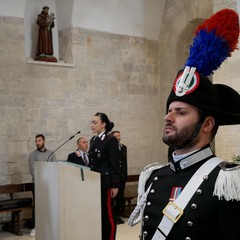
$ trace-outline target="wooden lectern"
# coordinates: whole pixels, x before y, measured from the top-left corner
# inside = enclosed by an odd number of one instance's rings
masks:
[[[92,239],[97,240],[101,239],[101,201],[100,174],[90,171],[89,168],[64,161],[52,162],[45,162],[35,161],[35,194],[36,240],[88,240]]]

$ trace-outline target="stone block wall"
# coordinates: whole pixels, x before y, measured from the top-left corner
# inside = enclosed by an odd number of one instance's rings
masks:
[[[160,107],[165,110],[160,112],[160,119],[163,119],[165,115],[166,103],[168,97],[172,87],[175,78],[179,70],[183,68],[185,64],[189,54],[189,47],[192,42],[194,35],[193,33],[197,26],[210,16],[212,15],[212,0],[205,0],[201,1],[195,0],[191,1],[185,0],[181,1],[175,0],[167,0],[166,3],[165,9],[162,20],[161,32],[159,40],[159,61],[160,83],[160,88],[161,96]],[[162,155],[164,159],[167,159],[167,146],[163,144],[160,145]],[[160,126],[160,131],[162,134],[164,125],[162,123]]]
[[[59,41],[62,45],[62,59],[71,65],[61,63],[55,64],[48,63],[44,64],[27,60],[24,54],[24,21],[20,18],[1,17],[0,22],[1,33],[0,38],[1,45],[0,66],[0,111],[1,115],[0,142],[0,185],[31,181],[28,166],[28,154],[35,149],[34,139],[36,134],[41,133],[45,135],[47,148],[54,150],[75,133],[80,130],[82,135],[86,136],[89,140],[92,136],[90,125],[92,116],[97,112],[105,112],[115,124],[115,128],[122,132],[122,142],[128,146],[128,165],[130,174],[139,173],[144,167],[158,158],[161,139],[158,135],[159,123],[159,102],[160,96],[158,62],[158,42],[140,38],[80,29],[68,29],[60,34]],[[56,152],[57,160],[66,160],[69,153],[76,150],[76,142],[78,135]],[[0,216],[1,220],[9,218],[9,214]]]
[[[0,18],[0,25],[2,33],[0,37],[1,45],[1,54],[0,58],[1,70],[0,84],[1,88],[0,105],[1,118],[0,141],[0,184],[31,181],[28,168],[28,154],[35,149],[34,136],[40,132],[46,135],[46,147],[54,150],[72,135],[79,130],[90,139],[92,135],[90,127],[91,118],[97,112],[105,112],[115,124],[115,129],[122,131],[122,140],[128,147],[129,173],[139,173],[144,166],[156,160],[159,154],[158,147],[161,140],[159,136],[159,102],[160,96],[158,62],[158,47],[157,42],[141,38],[133,37],[80,29],[68,29],[60,34],[60,43],[65,44],[66,50],[62,56],[67,63],[72,63],[72,67],[60,63],[56,65],[50,63],[42,64],[27,62],[24,53],[24,30],[23,19],[17,18]],[[56,152],[58,160],[65,160],[70,152],[75,151],[77,137]],[[68,39],[65,43],[66,35]]]
[[[217,136],[215,140],[215,146],[217,155],[224,159],[228,160],[232,160],[233,156],[240,155],[240,125],[232,125],[230,126],[222,126],[219,128]],[[216,72],[213,77],[213,82],[219,84],[224,84],[230,86],[235,89],[240,94],[240,76],[239,72],[240,60],[240,54],[239,49],[233,52],[231,57],[226,60]],[[220,1],[214,0],[213,5],[214,13],[224,8],[230,8],[236,10],[234,11],[239,11],[240,9],[239,1],[235,0],[227,1],[229,0],[222,0]],[[240,12],[237,13],[240,14]]]
[[[76,132],[81,130],[89,139],[92,135],[90,128],[91,117],[98,111],[106,112],[115,124],[115,129],[119,129],[122,133],[122,140],[129,148],[129,167],[130,173],[138,173],[147,164],[157,161],[166,162],[167,150],[161,140],[166,99],[177,71],[184,63],[187,53],[188,46],[191,41],[191,31],[199,22],[211,15],[212,7],[212,1],[206,0],[204,4],[198,1],[193,1],[189,4],[190,10],[187,15],[183,3],[173,0],[167,1],[161,29],[162,33],[158,42],[136,37],[108,33],[77,28],[69,28],[59,33],[60,58],[74,66],[70,68],[60,64],[55,66],[48,64],[43,65],[26,63],[26,58],[24,54],[24,22],[22,18],[4,17],[0,18],[1,33],[0,38],[1,44],[0,69],[1,73],[0,84],[0,107],[1,117],[0,140],[0,184],[27,181],[31,179],[28,171],[27,160],[29,152],[35,149],[34,137],[38,132],[46,135],[48,148],[55,149]],[[230,60],[215,74],[214,81],[221,82],[226,78],[226,83],[239,91],[239,79],[238,68],[240,56],[237,51]],[[228,130],[222,132],[216,140],[216,150],[220,151],[222,145],[226,145],[221,137],[226,135],[233,136],[235,145],[230,148],[219,153],[225,157],[224,153],[228,152],[227,158],[234,154],[239,154],[239,139],[237,134],[240,128],[236,125],[233,132]],[[63,160],[67,158],[68,153],[74,150],[76,145],[74,139],[57,152],[58,159]],[[220,7],[217,1],[216,9]],[[228,1],[233,6],[233,1]]]
[[[91,118],[97,112],[105,112],[115,124],[115,128],[122,132],[122,142],[128,146],[129,174],[139,173],[147,164],[158,161],[167,162],[167,148],[162,142],[163,118],[165,114],[165,103],[178,69],[182,67],[188,54],[188,48],[191,41],[191,31],[198,23],[211,15],[213,11],[211,0],[197,1],[183,1],[169,0],[166,4],[160,38],[158,42],[142,38],[108,33],[78,28],[69,28],[59,32],[59,39],[60,59],[73,66],[61,64],[39,64],[27,62],[24,49],[24,22],[22,18],[0,17],[0,52],[0,114],[1,118],[0,139],[0,184],[14,183],[32,181],[28,168],[28,154],[35,149],[34,136],[39,133],[46,134],[47,148],[54,150],[75,133],[80,130],[89,140],[92,135],[90,127]],[[239,154],[239,126],[221,128],[216,139],[216,153],[223,158],[230,159],[233,154]],[[236,52],[228,63],[222,65],[221,70],[217,72],[213,78],[214,82],[222,82],[240,90],[238,69],[240,58],[239,52]],[[75,151],[77,136],[56,152],[58,160],[65,160],[70,152]],[[186,12],[186,3],[190,10]]]
[[[221,126],[218,131],[217,138],[216,136],[215,143],[216,151],[217,155],[224,159],[228,160],[232,160],[233,156],[240,155],[240,124],[236,125],[226,126]],[[213,82],[219,84],[224,84],[230,86],[235,89],[240,94],[240,77],[239,73],[240,59],[240,55],[239,51],[235,51],[232,55],[232,57],[228,59],[214,75]]]
[[[179,69],[183,68],[189,53],[189,47],[192,42],[193,37],[193,33],[197,26],[206,19],[210,17],[214,13],[224,8],[230,8],[239,11],[238,1],[234,0],[228,1],[230,0],[209,0],[199,1],[195,0],[191,1],[186,0],[182,1],[172,0],[167,0],[162,22],[160,38],[159,39],[159,56],[160,90],[161,97],[160,106],[164,110],[166,101],[176,75]],[[228,126],[220,127],[214,142],[216,154],[220,157],[230,161],[233,155],[240,155],[240,125],[236,125],[234,126]],[[233,53],[231,58],[228,58],[214,74],[212,78],[214,83],[220,83],[228,85],[236,90],[240,93],[240,76],[239,72],[240,60],[240,55],[239,50]],[[161,143],[160,147],[165,159],[167,155],[167,146]],[[160,119],[164,118],[165,112],[161,110],[160,115]],[[160,133],[163,129],[163,125],[160,125]],[[186,4],[189,10],[186,12]]]

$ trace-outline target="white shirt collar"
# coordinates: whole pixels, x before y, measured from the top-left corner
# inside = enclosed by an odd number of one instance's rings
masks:
[[[101,136],[106,132],[104,131],[99,134],[98,135],[99,138],[103,137]]]
[[[185,158],[195,152],[199,150],[198,148],[197,150],[195,150],[191,152],[180,155],[176,155],[174,150],[173,154],[172,152],[172,155],[174,162],[180,161],[181,159]]]

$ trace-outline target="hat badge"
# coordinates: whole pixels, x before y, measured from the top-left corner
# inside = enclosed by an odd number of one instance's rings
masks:
[[[192,67],[186,66],[184,69],[183,73],[178,76],[175,80],[174,85],[174,91],[176,95],[176,96],[180,97],[188,94],[196,90],[199,84],[200,80],[200,78],[197,72],[195,67]]]

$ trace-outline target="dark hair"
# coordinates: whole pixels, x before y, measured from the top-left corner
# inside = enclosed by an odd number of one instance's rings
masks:
[[[115,133],[119,133],[120,135],[120,131],[116,130],[114,131],[112,131],[111,134],[114,135]]]
[[[96,116],[98,116],[103,124],[105,121],[106,125],[106,131],[110,132],[113,128],[114,127],[114,123],[109,120],[108,116],[104,113],[97,112],[95,115]]]
[[[219,127],[218,118],[213,114],[212,114],[208,111],[203,110],[198,108],[200,117],[200,123],[202,124],[206,118],[210,116],[214,118],[215,122],[215,124],[211,132],[211,141],[213,140],[217,132]]]
[[[44,141],[45,140],[45,136],[42,134],[38,134],[34,137],[37,138],[41,137]]]

